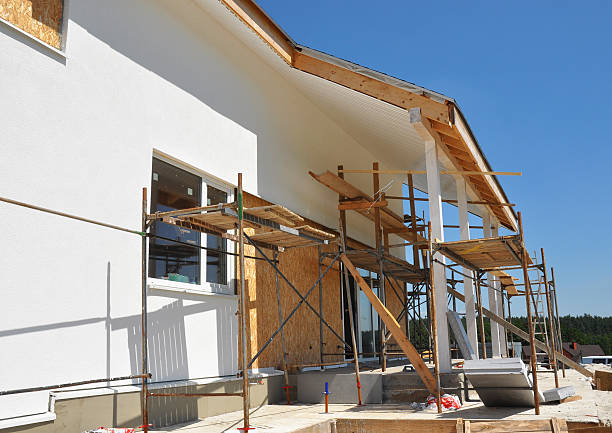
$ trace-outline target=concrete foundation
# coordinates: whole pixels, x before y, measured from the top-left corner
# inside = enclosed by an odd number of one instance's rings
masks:
[[[329,382],[329,388],[330,394],[329,399],[330,403],[351,404],[358,404],[355,373],[339,373],[332,371],[327,371],[319,372],[313,371],[297,375],[297,391],[298,401],[302,403],[324,403],[324,397],[323,392],[325,388],[325,382]],[[383,376],[379,374],[366,373],[360,375],[362,395],[362,402],[366,404],[380,404],[383,400]]]
[[[35,433],[60,433],[73,432],[78,433],[102,426],[109,427],[136,427],[142,425],[140,397],[140,392],[116,392],[118,393],[67,399],[60,398],[55,403],[55,413],[57,417],[54,421],[18,426],[0,430],[4,433],[22,432]],[[242,406],[242,397],[150,397],[149,402],[149,421],[156,429],[240,410]],[[250,388],[250,402],[252,409],[270,403],[275,403],[284,398],[282,376],[272,376],[261,379],[262,384],[252,384]],[[151,390],[151,392],[205,393],[229,393],[240,392],[242,380],[236,379],[221,382],[202,385],[177,386]]]

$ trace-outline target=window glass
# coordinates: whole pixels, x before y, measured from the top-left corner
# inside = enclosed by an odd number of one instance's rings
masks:
[[[182,241],[182,245],[159,238],[151,237],[149,252],[149,277],[195,284],[200,284],[201,255],[200,244],[200,232],[156,221],[151,226],[151,234],[173,240]],[[151,190],[151,213],[162,212],[201,206],[202,186],[202,178],[165,162],[154,158],[153,163]]]
[[[209,249],[206,253],[207,257],[206,264],[206,281],[210,283],[227,284],[227,255],[219,251],[227,251],[227,240],[213,235],[207,235],[207,246]],[[226,203],[228,200],[228,194],[221,190],[207,184],[207,205],[213,205],[221,203]]]

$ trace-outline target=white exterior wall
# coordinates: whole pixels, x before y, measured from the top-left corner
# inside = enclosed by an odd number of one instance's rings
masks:
[[[150,187],[152,153],[156,149],[229,183],[235,183],[238,171],[244,173],[245,189],[336,228],[335,196],[309,177],[307,171],[334,170],[337,164],[368,168],[373,160],[386,161],[370,154],[256,56],[190,1],[111,1],[105,2],[69,1],[65,59],[0,23],[0,114],[2,135],[0,141],[0,195],[134,229],[140,229],[142,186]],[[0,286],[2,290],[0,316],[0,385],[7,389],[140,373],[140,237],[0,203]],[[236,299],[232,296],[188,294],[151,290],[149,307],[150,361],[155,380],[163,381],[233,374],[236,368]],[[0,418],[46,411],[48,393],[0,398]],[[369,222],[351,215],[349,235],[369,242],[373,230]],[[371,177],[354,182],[370,193]],[[388,194],[402,195],[399,182]]]

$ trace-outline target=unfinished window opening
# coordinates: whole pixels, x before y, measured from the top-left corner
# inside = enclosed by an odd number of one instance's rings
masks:
[[[62,41],[62,28],[64,9],[64,0],[0,0],[0,19],[5,21],[29,34],[35,38],[57,49],[61,49]]]
[[[152,237],[149,245],[149,277],[173,283],[198,285],[206,289],[228,288],[228,264],[227,255],[223,253],[228,251],[227,240],[216,236],[156,221],[151,226]],[[230,195],[228,190],[210,180],[157,158],[153,158],[151,189],[151,213],[183,209],[229,202]],[[182,243],[172,242],[173,239]],[[200,246],[207,247],[204,251]]]

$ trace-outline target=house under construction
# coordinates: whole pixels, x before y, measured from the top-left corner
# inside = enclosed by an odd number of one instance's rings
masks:
[[[504,192],[501,179],[521,173],[493,170],[455,99],[296,43],[251,0],[116,1],[103,6],[89,2],[2,0],[0,8],[1,95],[0,114],[3,121],[0,204],[3,246],[2,301],[0,329],[0,430],[42,432],[85,431],[102,425],[154,429],[242,409],[240,429],[252,428],[250,410],[266,403],[308,401],[308,392],[322,398],[319,386],[343,366],[347,403],[383,402],[375,388],[390,366],[408,365],[416,381],[409,393],[415,401],[440,394],[468,392],[458,361],[470,347],[473,359],[513,359],[516,341],[532,347],[530,393],[535,414],[539,414],[538,369],[544,367],[554,375],[556,388],[567,367],[590,377],[592,373],[562,354],[555,277],[542,248],[530,254],[519,208]],[[511,305],[525,306],[529,320],[528,333],[512,324]],[[449,212],[457,212],[459,225],[444,224]],[[490,354],[485,339],[485,320],[490,323]],[[548,426],[535,425],[524,431],[550,431]],[[556,421],[549,425],[552,431],[568,431]],[[376,376],[359,370],[376,366]]]

